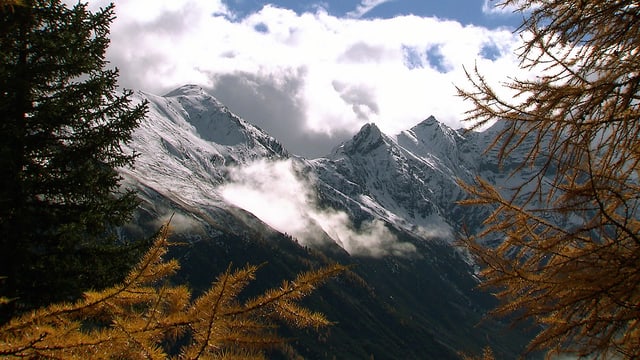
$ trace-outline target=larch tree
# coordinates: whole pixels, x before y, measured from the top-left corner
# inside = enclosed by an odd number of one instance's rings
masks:
[[[179,266],[176,260],[164,260],[169,244],[167,240],[168,227],[164,226],[149,250],[121,283],[99,291],[86,292],[81,300],[71,303],[53,304],[14,318],[0,328],[0,358],[127,359],[266,359],[265,350],[280,349],[284,353],[295,353],[276,332],[278,325],[283,323],[298,328],[319,328],[331,325],[324,315],[301,306],[299,302],[327,280],[346,270],[344,266],[337,264],[299,274],[293,281],[283,281],[279,287],[266,291],[256,297],[241,301],[240,294],[255,278],[258,267],[250,266],[234,271],[230,269],[221,275],[206,292],[194,299],[186,286],[169,284],[168,277],[176,272]]]
[[[56,0],[22,0],[0,2],[0,169],[0,296],[10,303],[0,307],[0,324],[16,312],[40,306],[55,300],[67,300],[80,295],[84,289],[102,287],[121,281],[134,261],[131,248],[118,243],[108,230],[127,221],[136,205],[135,194],[120,189],[117,168],[131,165],[136,155],[123,152],[121,144],[129,140],[133,130],[145,115],[147,104],[132,104],[129,91],[119,92],[117,88],[117,70],[106,68],[105,52],[109,43],[109,27],[114,17],[113,5],[92,13],[81,2],[70,8]]]
[[[513,79],[504,85],[515,93],[515,97],[501,97],[477,69],[468,74],[469,84],[459,87],[459,94],[474,105],[466,119],[479,126],[500,119],[504,124],[490,148],[497,149],[501,160],[525,149],[526,160],[514,173],[525,169],[530,175],[519,187],[499,190],[480,178],[473,184],[463,184],[471,196],[463,203],[493,207],[481,233],[465,239],[466,244],[482,265],[483,286],[494,291],[502,301],[496,313],[535,321],[541,329],[527,350],[545,350],[549,356],[564,353],[587,357],[640,358],[640,20],[640,0],[505,0],[497,6],[515,6],[525,17],[519,31],[524,42],[518,53],[522,68],[542,75]],[[500,237],[504,241],[497,247],[484,246],[480,238]]]

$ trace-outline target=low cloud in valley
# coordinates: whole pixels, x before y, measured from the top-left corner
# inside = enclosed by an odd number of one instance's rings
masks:
[[[311,180],[303,177],[298,170],[294,160],[276,161],[268,161],[262,160],[243,167],[230,168],[230,181],[219,189],[226,201],[250,212],[263,221],[279,231],[290,234],[306,245],[313,245],[323,241],[322,231],[352,255],[370,256],[377,257],[388,255],[404,256],[412,254],[416,249],[412,244],[400,242],[395,235],[388,230],[382,221],[377,220],[365,222],[356,230],[346,213],[332,209],[320,208],[317,203]]]

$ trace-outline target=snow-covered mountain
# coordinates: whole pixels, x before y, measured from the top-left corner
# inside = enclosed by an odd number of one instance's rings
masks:
[[[127,171],[128,178],[168,196],[174,193],[183,200],[192,203],[219,201],[214,188],[224,180],[226,166],[233,164],[241,164],[264,158],[285,158],[289,156],[280,143],[256,127],[237,117],[200,87],[189,85],[177,89],[162,97],[140,92],[136,94],[137,101],[148,101],[148,113],[146,119],[133,135],[133,142],[129,144],[130,150],[139,153],[134,171]]]
[[[465,197],[456,180],[471,181],[477,174],[505,185],[507,180],[498,169],[495,154],[482,152],[497,129],[490,129],[483,133],[467,133],[449,128],[432,117],[395,136],[385,135],[373,124],[367,124],[350,140],[338,146],[326,157],[310,160],[289,154],[277,140],[232,113],[222,104],[198,86],[188,85],[161,96],[138,92],[136,101],[149,101],[149,111],[146,119],[135,132],[128,149],[139,154],[135,168],[122,170],[125,185],[137,189],[142,202],[133,225],[126,229],[129,237],[147,234],[171,216],[178,237],[192,244],[193,248],[180,256],[195,274],[215,264],[252,261],[248,254],[260,253],[260,259],[290,262],[287,268],[329,259],[359,264],[354,272],[368,283],[369,290],[356,294],[352,288],[335,290],[331,296],[350,299],[330,309],[367,302],[347,316],[363,313],[352,326],[370,328],[372,322],[414,335],[400,338],[381,328],[366,336],[406,349],[399,352],[390,351],[387,346],[360,349],[352,355],[338,358],[359,358],[368,351],[377,357],[410,357],[430,350],[434,358],[454,358],[457,350],[478,349],[489,344],[499,353],[515,355],[525,338],[516,332],[502,339],[493,332],[503,328],[503,324],[494,323],[475,326],[492,304],[490,296],[476,292],[472,268],[450,243],[461,224],[478,226],[486,213],[458,206],[455,202]],[[357,345],[347,343],[358,337],[339,326],[334,332],[344,331],[348,339],[334,340],[335,351],[340,352]],[[309,357],[324,358],[310,350]]]
[[[367,124],[350,140],[340,145],[326,157],[310,160],[289,155],[279,142],[258,128],[231,113],[227,108],[198,86],[187,85],[162,96],[138,93],[139,101],[149,101],[148,119],[135,132],[130,148],[139,154],[134,170],[123,170],[129,183],[134,184],[145,194],[152,192],[189,206],[227,208],[228,204],[220,193],[221,185],[227,181],[230,168],[250,164],[259,160],[280,160],[291,159],[300,173],[313,180],[311,185],[319,198],[319,206],[346,212],[357,225],[366,220],[378,219],[416,235],[451,240],[456,228],[471,216],[455,203],[464,197],[456,180],[470,181],[474,175],[483,172],[484,177],[497,178],[495,174],[486,174],[487,169],[497,169],[495,159],[483,157],[481,149],[488,140],[479,133],[463,135],[462,131],[449,128],[432,117],[395,136],[385,135],[373,124]],[[149,197],[148,203],[156,202]]]
[[[451,237],[456,200],[461,199],[463,195],[456,183],[457,178],[468,180],[471,173],[468,166],[460,155],[459,145],[464,139],[459,133],[439,123],[433,117],[394,137],[383,134],[374,124],[367,124],[349,141],[339,146],[329,156],[308,162],[320,179],[331,207],[349,203],[349,211],[356,218],[372,216],[400,226],[406,230],[432,234],[439,233],[441,237]]]

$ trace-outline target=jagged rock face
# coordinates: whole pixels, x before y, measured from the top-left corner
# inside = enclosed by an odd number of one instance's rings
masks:
[[[408,230],[448,227],[451,231],[465,222],[479,223],[478,212],[461,208],[456,202],[465,196],[456,181],[471,181],[481,168],[497,170],[497,159],[493,157],[483,157],[481,149],[490,141],[477,132],[463,135],[463,131],[454,130],[430,117],[412,128],[393,137],[384,134],[373,124],[367,124],[349,141],[339,146],[328,156],[307,162],[320,179],[319,186],[330,206],[345,206],[355,218],[378,217]]]
[[[329,156],[311,161],[310,165],[324,185],[322,193],[335,202],[341,202],[340,197],[344,195],[349,198],[341,200],[351,205],[350,210],[355,213],[359,209],[364,210],[374,217],[379,217],[408,229],[416,225],[423,226],[441,215],[441,210],[434,202],[434,189],[426,185],[440,178],[439,169],[432,167],[422,159],[415,157],[397,144],[395,140],[384,134],[373,124],[364,126],[353,139],[340,146]],[[444,193],[436,189],[436,193]]]

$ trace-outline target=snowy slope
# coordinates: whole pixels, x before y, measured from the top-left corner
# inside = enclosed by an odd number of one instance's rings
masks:
[[[133,135],[133,141],[128,145],[130,150],[139,154],[133,170],[123,170],[127,182],[139,187],[150,188],[163,195],[193,205],[202,204],[209,205],[221,203],[221,199],[215,188],[224,181],[227,166],[246,163],[263,158],[288,158],[288,154],[278,142],[258,128],[237,117],[214,98],[198,86],[186,85],[163,96],[158,96],[141,92],[136,94],[136,101],[149,101],[149,111],[145,120]]]
[[[394,226],[424,238],[451,241],[462,225],[473,231],[479,231],[490,212],[490,208],[466,207],[456,204],[467,196],[457,182],[472,183],[477,176],[490,181],[508,197],[514,194],[513,189],[539,175],[537,166],[522,166],[528,149],[532,144],[533,138],[526,139],[518,150],[499,165],[496,149],[484,152],[505,124],[498,122],[484,132],[470,132],[452,129],[430,117],[412,128],[393,136],[384,135],[374,124],[367,124],[350,140],[340,145],[329,155],[323,158],[307,161],[307,166],[319,177],[318,185],[326,203],[330,207],[346,209],[354,219],[379,218]],[[518,196],[527,197],[531,190],[531,183],[522,188]],[[549,219],[560,224],[568,219]],[[521,169],[515,173],[511,173],[515,169]]]
[[[455,229],[463,220],[456,202],[464,197],[457,180],[471,181],[481,153],[473,150],[484,137],[474,134],[474,140],[467,140],[461,132],[452,129],[430,117],[412,128],[392,137],[384,134],[373,124],[366,125],[349,141],[339,146],[327,157],[308,162],[322,181],[327,199],[333,205],[343,202],[349,205],[350,212],[357,218],[370,216],[379,217],[404,229],[426,237],[451,240]]]

